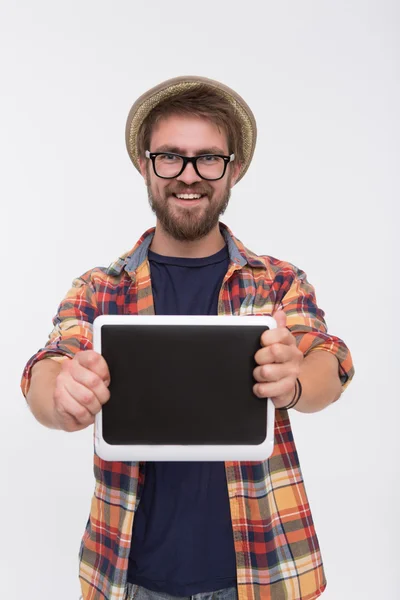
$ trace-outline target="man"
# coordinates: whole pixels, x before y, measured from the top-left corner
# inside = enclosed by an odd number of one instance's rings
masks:
[[[256,125],[252,112],[240,96],[219,82],[197,77],[182,77],[164,82],[137,99],[127,120],[126,137],[129,155],[146,182],[149,200],[157,219],[155,228],[146,232],[131,251],[106,268],[96,268],[78,278],[58,309],[48,343],[27,363],[21,386],[34,415],[43,425],[72,432],[88,427],[109,397],[110,374],[104,359],[92,350],[92,322],[98,314],[273,314],[279,327],[263,334],[254,372],[254,394],[261,398],[271,397],[276,407],[275,450],[270,459],[264,462],[188,463],[161,463],[107,462],[94,455],[95,490],[89,518],[80,549],[80,581],[84,600],[162,599],[185,597],[251,600],[312,600],[322,593],[326,585],[318,544],[291,431],[287,408],[294,407],[301,412],[317,412],[337,400],[353,375],[352,358],[343,341],[327,333],[323,311],[316,306],[314,291],[302,271],[290,264],[268,256],[258,256],[244,247],[218,219],[228,205],[231,187],[247,172],[256,142]]]

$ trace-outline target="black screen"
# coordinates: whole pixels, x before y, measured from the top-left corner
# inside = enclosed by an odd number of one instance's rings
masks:
[[[254,355],[260,347],[260,337],[267,326],[142,325],[103,325],[101,331],[102,353],[110,369],[110,399],[103,407],[103,436],[106,442],[113,445],[150,444],[187,445],[218,444],[260,444],[265,440],[267,404],[266,399],[258,399],[252,392],[253,384]]]

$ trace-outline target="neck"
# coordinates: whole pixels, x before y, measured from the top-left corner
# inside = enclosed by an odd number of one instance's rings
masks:
[[[173,238],[162,229],[161,225],[157,222],[153,239],[149,248],[154,252],[161,255],[185,258],[201,258],[213,255],[225,246],[225,240],[222,235],[219,228],[219,223],[207,236],[195,241],[180,241]]]

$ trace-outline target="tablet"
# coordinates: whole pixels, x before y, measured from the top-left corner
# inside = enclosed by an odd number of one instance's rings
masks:
[[[275,319],[267,316],[128,316],[103,315],[95,319],[93,327],[93,348],[104,356],[110,371],[110,398],[95,418],[95,451],[102,459],[114,461],[225,461],[264,460],[272,454],[274,440],[274,405],[270,400],[257,398],[253,393],[255,360],[254,355],[260,347],[260,337],[265,330],[276,327]]]

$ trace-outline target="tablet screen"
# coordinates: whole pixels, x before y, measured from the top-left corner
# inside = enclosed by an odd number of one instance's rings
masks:
[[[103,325],[101,329],[101,343],[102,353],[109,367],[111,377],[110,390],[110,400],[103,406],[102,413],[103,436],[108,444],[119,445],[151,444],[194,445],[212,444],[219,445],[240,444],[249,445],[262,443],[266,437],[267,401],[256,397],[251,390],[254,384],[253,371],[256,365],[254,355],[259,348],[261,334],[268,328],[264,325],[257,326],[147,325]]]

